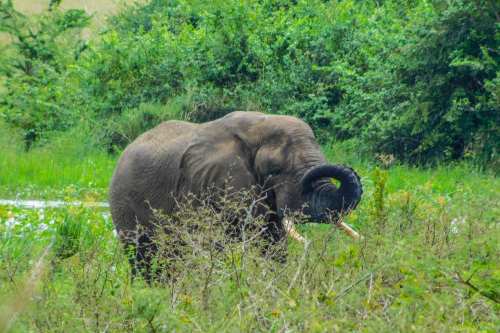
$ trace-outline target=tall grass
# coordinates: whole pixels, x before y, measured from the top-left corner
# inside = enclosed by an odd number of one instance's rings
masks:
[[[19,195],[28,194],[32,191],[25,192],[29,189],[35,189],[39,191],[46,188],[61,189],[72,186],[76,188],[96,188],[105,189],[111,176],[116,159],[103,151],[95,148],[90,143],[89,137],[81,127],[56,138],[48,144],[36,147],[26,152],[19,137],[15,132],[0,125],[0,192]]]
[[[76,8],[80,8],[85,10],[91,13],[98,12],[110,14],[117,9],[120,3],[125,3],[128,1],[118,0],[62,0],[62,9]],[[49,6],[50,0],[14,0],[13,2],[17,10],[27,14],[38,13],[44,10]]]
[[[16,320],[0,323],[11,326],[13,331],[136,331],[251,332],[260,331],[333,332],[337,331],[394,332],[425,331],[440,332],[473,331],[496,332],[500,324],[500,267],[497,262],[500,251],[500,203],[498,178],[467,164],[462,164],[425,169],[409,167],[387,159],[370,161],[341,145],[324,146],[325,153],[331,162],[352,164],[361,176],[365,191],[361,204],[348,218],[348,222],[365,237],[363,242],[354,242],[329,225],[297,225],[298,230],[312,242],[307,249],[291,239],[288,243],[288,261],[283,264],[261,257],[259,249],[229,243],[222,253],[202,246],[212,243],[206,228],[220,221],[219,213],[209,209],[202,211],[185,208],[174,220],[188,226],[191,220],[203,227],[182,236],[180,241],[166,237],[170,245],[189,244],[182,249],[183,257],[176,265],[176,279],[150,287],[138,279],[132,280],[128,260],[113,232],[113,226],[106,211],[76,207],[35,211],[0,206],[0,308],[12,311],[16,295],[34,294],[16,310]],[[43,191],[48,187],[78,192],[82,188],[98,188],[103,199],[116,159],[95,148],[83,128],[55,138],[50,143],[25,153],[16,134],[2,126],[0,138],[0,193],[6,188],[17,191],[29,186],[31,196],[50,196]],[[54,246],[50,254],[50,266],[40,279],[37,294],[22,289],[40,254],[53,242]],[[226,209],[245,211],[247,207],[243,205]]]
[[[462,178],[463,173],[450,173],[453,185],[439,186],[436,180],[445,178],[445,171],[438,171],[436,179],[430,181],[426,173],[395,166],[385,169],[361,170],[366,192],[360,205],[348,219],[365,237],[362,242],[354,242],[330,225],[301,225],[300,230],[311,242],[308,249],[289,239],[287,263],[281,263],[262,257],[258,248],[240,242],[227,244],[224,251],[213,251],[212,227],[220,222],[220,213],[205,207],[194,209],[187,206],[171,221],[180,224],[179,235],[165,234],[166,245],[178,247],[182,257],[175,264],[175,278],[149,286],[140,279],[132,279],[127,259],[112,231],[110,219],[100,211],[75,207],[59,210],[52,209],[36,212],[13,208],[9,211],[0,209],[0,294],[1,304],[12,304],[12,290],[19,288],[43,250],[53,239],[57,240],[48,274],[41,278],[39,292],[11,324],[14,332],[34,331],[183,332],[343,332],[348,331],[383,332],[497,332],[500,325],[500,267],[497,260],[500,253],[499,197],[495,190],[499,184],[496,178],[475,174]],[[248,207],[227,205],[228,210],[244,210]],[[198,224],[197,233],[189,229]],[[489,181],[475,181],[483,177]],[[251,225],[259,221],[247,220]]]

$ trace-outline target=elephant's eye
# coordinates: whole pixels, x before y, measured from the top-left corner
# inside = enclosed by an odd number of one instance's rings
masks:
[[[283,171],[279,168],[275,168],[277,169],[274,169],[268,173],[269,177],[275,177],[281,174],[282,172]]]

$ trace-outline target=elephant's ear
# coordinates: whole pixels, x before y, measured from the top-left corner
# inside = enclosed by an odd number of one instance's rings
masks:
[[[283,169],[285,158],[283,150],[280,144],[267,144],[261,147],[260,147],[255,156],[254,167],[256,172],[262,177],[266,177],[275,174],[280,173]]]

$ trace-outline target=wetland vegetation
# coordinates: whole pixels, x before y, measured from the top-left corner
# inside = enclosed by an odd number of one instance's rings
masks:
[[[57,6],[60,1],[51,1],[53,8],[36,15],[21,16],[4,0],[0,6],[0,27],[13,42],[0,55],[0,193],[0,198],[81,201],[82,206],[30,209],[0,204],[0,331],[25,332],[126,332],[240,332],[323,332],[346,331],[381,332],[498,332],[500,325],[500,183],[498,179],[499,105],[499,12],[495,1],[214,1],[153,0],[125,7],[97,27],[87,13]],[[290,239],[288,261],[282,265],[265,259],[253,248],[237,243],[216,254],[198,240],[179,267],[176,281],[149,286],[140,279],[132,280],[126,254],[120,246],[106,207],[85,207],[85,203],[106,202],[108,185],[119,153],[137,135],[161,121],[171,119],[208,121],[237,108],[300,116],[313,127],[330,162],[352,165],[360,175],[365,191],[359,207],[346,219],[365,239],[355,243],[330,225],[297,225],[298,230],[312,242],[307,247]],[[184,220],[200,223],[219,218],[215,213],[185,210]],[[87,40],[80,34],[90,23],[93,32]]]

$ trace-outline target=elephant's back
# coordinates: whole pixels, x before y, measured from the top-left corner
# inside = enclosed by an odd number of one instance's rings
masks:
[[[150,207],[161,208],[167,211],[171,209],[172,203],[170,199],[171,194],[175,191],[181,178],[180,165],[183,154],[196,135],[197,124],[180,121],[167,121],[144,133],[131,143],[123,152],[117,164],[110,184],[109,197],[111,211],[115,224],[130,224],[125,229],[133,227],[133,221],[126,221],[121,217],[124,211],[132,211],[135,217],[144,221],[150,213]]]
[[[181,121],[166,121],[144,133],[138,137],[126,147],[118,161],[111,183],[112,188],[117,183],[120,185],[133,183],[132,186],[137,186],[142,177],[145,181],[152,176],[156,179],[163,171],[171,171],[167,174],[172,174],[179,162],[185,149],[193,140],[196,135],[197,124]],[[166,168],[172,168],[172,170],[162,170]]]
[[[139,144],[146,143],[155,144],[159,143],[163,145],[173,141],[179,140],[193,135],[196,131],[199,126],[200,125],[184,121],[174,120],[163,122],[139,136],[132,144]]]

